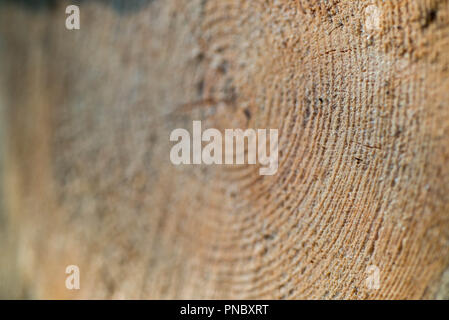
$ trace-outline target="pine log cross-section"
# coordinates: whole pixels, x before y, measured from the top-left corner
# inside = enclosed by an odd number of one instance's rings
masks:
[[[449,0],[327,0],[252,0],[155,0],[151,1],[74,1],[81,9],[81,30],[69,31],[64,26],[68,1],[0,1],[0,179],[0,297],[42,298],[164,298],[385,299],[449,298]],[[279,128],[279,170],[275,176],[259,176],[256,166],[173,166],[169,160],[171,130],[190,127],[194,119],[214,128]],[[69,291],[64,287],[66,265],[77,264],[81,271],[81,290]],[[374,266],[379,273],[379,288],[367,287],[368,270]]]

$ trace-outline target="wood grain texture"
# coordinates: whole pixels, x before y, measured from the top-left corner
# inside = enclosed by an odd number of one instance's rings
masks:
[[[449,0],[398,0],[394,1],[312,0],[245,1],[241,0],[154,0],[124,14],[96,0],[81,2],[81,31],[65,30],[65,2],[37,11],[10,3],[0,5],[0,94],[5,126],[3,148],[3,236],[9,240],[0,250],[7,253],[0,265],[0,278],[11,279],[0,294],[40,298],[190,298],[375,299],[448,298],[449,226]],[[169,133],[176,128],[190,128],[193,120],[202,120],[204,126],[218,128],[279,128],[280,164],[276,176],[260,177],[256,166],[173,166],[169,160]],[[74,292],[65,289],[65,266],[75,264],[81,268],[81,290]],[[368,290],[366,268],[372,264],[380,269],[380,289]]]

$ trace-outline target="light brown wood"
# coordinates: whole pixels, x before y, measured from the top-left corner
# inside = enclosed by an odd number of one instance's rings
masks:
[[[81,3],[81,30],[69,31],[64,28],[66,2],[35,11],[11,3],[0,5],[0,69],[2,117],[3,201],[1,238],[0,295],[36,298],[190,298],[375,299],[448,298],[449,224],[449,2],[432,0],[363,1],[343,0],[318,1],[169,0],[149,2],[134,10],[118,10],[100,1],[88,1]],[[276,176],[260,177],[255,166],[221,167],[194,166],[174,167],[169,160],[169,133],[176,128],[190,128],[193,120],[202,120],[205,126],[219,128],[278,128],[280,132],[280,165]],[[65,266],[76,263],[81,269],[81,291],[70,291],[65,288]],[[380,289],[366,288],[367,267],[375,265],[380,270]]]

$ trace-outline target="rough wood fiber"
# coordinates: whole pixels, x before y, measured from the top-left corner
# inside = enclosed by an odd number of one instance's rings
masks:
[[[3,228],[8,244],[3,243],[0,279],[9,279],[1,294],[45,298],[320,298],[332,299],[447,298],[449,240],[449,1],[426,0],[368,1],[341,0],[319,1],[168,0],[152,1],[126,12],[97,1],[81,2],[81,31],[69,32],[64,27],[66,2],[35,11],[9,3],[0,6],[1,70],[4,133]],[[169,160],[169,133],[177,127],[189,128],[197,118],[210,128],[280,128],[280,168],[274,177],[261,177],[254,166],[224,167],[173,167]],[[65,266],[76,263],[81,269],[81,290],[74,293],[65,289]],[[380,290],[368,290],[366,268],[372,264],[380,269]]]

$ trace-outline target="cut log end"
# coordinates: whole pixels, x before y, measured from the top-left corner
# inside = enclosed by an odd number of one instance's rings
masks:
[[[389,299],[448,298],[449,237],[449,1],[309,1],[172,0],[148,1],[132,10],[118,10],[97,0],[80,3],[82,18],[80,31],[65,30],[65,2],[37,11],[10,3],[0,5],[0,35],[4,39],[0,49],[2,124],[3,202],[1,236],[8,240],[0,249],[10,261],[4,267],[0,261],[0,281],[0,296],[13,287],[17,295],[38,298],[160,298]],[[279,169],[275,176],[260,176],[255,166],[173,166],[169,160],[169,134],[176,128],[190,128],[194,119],[211,128],[274,128],[279,130]],[[82,274],[82,289],[76,292],[65,289],[65,267],[78,264]]]

